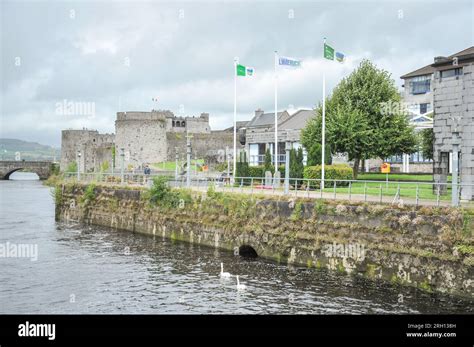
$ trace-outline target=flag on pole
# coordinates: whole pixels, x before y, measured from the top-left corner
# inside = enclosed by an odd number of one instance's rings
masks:
[[[325,43],[324,44],[324,58],[331,60],[334,60],[334,49],[330,46]]]
[[[286,57],[280,56],[278,60],[278,65],[285,67],[297,68],[301,67],[301,65],[302,61],[297,59]]]
[[[340,52],[336,52],[336,60],[341,63],[343,63],[345,59],[345,55],[344,54]]]
[[[236,72],[237,76],[253,76],[254,74],[254,68],[250,67],[247,67],[243,65],[237,64],[236,67]]]

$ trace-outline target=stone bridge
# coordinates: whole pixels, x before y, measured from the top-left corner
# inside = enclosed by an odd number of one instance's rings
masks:
[[[47,179],[50,175],[52,171],[53,162],[49,161],[0,161],[0,179],[4,180],[8,180],[11,174],[17,171],[22,171],[33,172],[37,174],[40,179]]]

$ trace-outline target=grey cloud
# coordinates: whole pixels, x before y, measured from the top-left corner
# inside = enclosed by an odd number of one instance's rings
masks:
[[[390,72],[398,84],[400,75],[431,62],[434,55],[450,54],[472,45],[473,30],[460,30],[460,26],[472,29],[472,3],[466,1],[454,6],[448,1],[384,2],[266,2],[200,2],[196,3],[130,2],[18,2],[2,2],[1,55],[2,137],[15,137],[59,145],[61,128],[88,126],[103,131],[113,131],[113,122],[120,103],[122,110],[147,110],[153,108],[168,108],[176,112],[182,103],[187,114],[195,115],[203,111],[211,113],[211,124],[215,129],[231,126],[233,93],[232,63],[234,56],[239,56],[241,62],[256,68],[255,82],[239,82],[243,89],[239,91],[239,119],[249,118],[256,107],[273,109],[273,88],[272,84],[273,52],[276,48],[281,54],[309,59],[312,67],[306,76],[290,78],[281,89],[279,105],[284,108],[291,104],[297,107],[312,107],[321,100],[322,66],[314,65],[321,57],[322,38],[326,36],[335,47],[353,58],[353,67],[365,56]],[[95,102],[97,112],[95,119],[61,117],[55,114],[55,104],[64,100]],[[328,86],[329,91],[350,70],[342,65],[329,71]],[[17,55],[23,60],[20,68],[13,64]],[[290,9],[294,11],[294,19],[288,18]],[[70,10],[75,10],[75,19],[70,18]],[[151,97],[159,97],[159,103],[152,102]],[[129,59],[130,66],[125,65],[125,59]],[[398,18],[401,10],[404,18]]]

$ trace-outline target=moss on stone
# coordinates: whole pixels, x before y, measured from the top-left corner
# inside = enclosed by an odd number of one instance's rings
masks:
[[[433,292],[430,282],[427,279],[420,283],[419,283],[418,287],[423,290],[428,292],[431,293]]]

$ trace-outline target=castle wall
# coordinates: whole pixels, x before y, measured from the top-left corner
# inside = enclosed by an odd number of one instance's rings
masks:
[[[79,150],[81,154],[79,161],[79,166],[80,172],[92,172],[97,165],[101,165],[101,160],[105,160],[102,156],[98,159],[95,152],[101,147],[109,145],[115,141],[115,134],[99,134],[97,130],[90,130],[84,129],[82,130],[63,130],[62,133],[60,170],[64,171],[67,170],[68,166],[72,163],[77,161],[77,154]],[[111,152],[110,156],[109,161],[111,158]]]
[[[115,123],[116,133],[116,142],[115,140],[117,167],[121,166],[121,149],[124,148],[124,164],[125,168],[131,167],[136,168],[142,167],[145,164],[160,162],[166,160],[167,147],[166,136],[166,132],[167,116],[173,113],[167,111],[154,111],[150,112],[121,112],[117,113],[117,119]]]
[[[233,149],[233,132],[221,131],[212,131],[211,133],[203,134],[193,134],[191,140],[193,159],[195,154],[200,158],[204,157],[208,154],[214,154],[220,151],[225,151],[220,153],[225,153],[226,148],[227,146],[231,152]],[[170,132],[166,134],[168,146],[167,151],[167,160],[171,161],[175,159],[175,147],[178,147],[178,151],[179,157],[184,159],[186,154],[186,139],[185,134],[179,134]],[[241,149],[245,148],[237,141],[237,148]],[[225,160],[225,154],[223,160]]]

